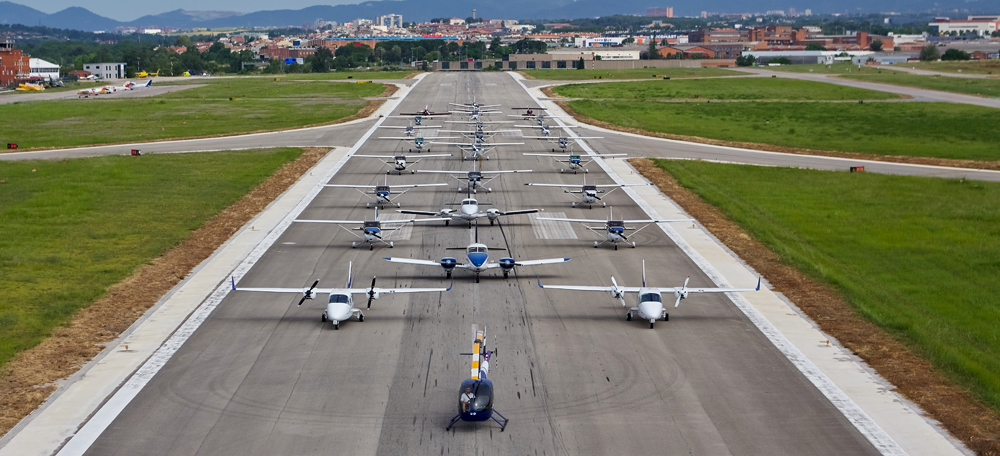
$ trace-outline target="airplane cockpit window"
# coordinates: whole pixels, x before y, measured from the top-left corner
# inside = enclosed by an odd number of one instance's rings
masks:
[[[365,221],[364,224],[364,228],[379,228],[380,226],[379,222],[377,221]]]
[[[623,228],[624,226],[624,222],[622,221],[608,221],[606,225],[610,228]]]
[[[480,178],[481,176],[481,172],[469,172],[468,175],[471,178]]]
[[[467,247],[467,252],[470,253],[486,253],[488,252],[486,247],[482,246],[471,246]]]
[[[390,191],[390,187],[388,186],[376,186],[376,192],[386,192],[386,193]]]
[[[393,158],[397,161],[404,161],[406,160],[405,156],[396,156]]]
[[[462,205],[471,205],[475,204],[475,200],[473,199],[466,199],[462,201]]]
[[[640,302],[662,302],[661,296],[656,293],[645,293],[640,295]]]
[[[329,299],[329,303],[340,303],[349,304],[349,299],[347,295],[337,294],[331,294]]]
[[[475,381],[470,379],[463,382],[459,392],[459,410],[464,413],[477,412],[483,412],[492,408],[492,389],[489,383],[482,381]]]
[[[583,188],[586,191],[595,191],[597,190],[597,186],[595,185],[584,185]]]

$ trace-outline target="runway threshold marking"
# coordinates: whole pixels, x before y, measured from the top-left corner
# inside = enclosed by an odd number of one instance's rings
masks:
[[[56,456],[74,456],[84,454],[125,408],[206,320],[231,290],[230,282],[224,279],[219,287],[204,301],[165,343],[154,352],[150,357],[119,389],[80,429],[58,452]],[[372,136],[387,117],[381,117],[365,134],[332,168],[317,184],[232,272],[233,276],[244,276],[314,199],[324,187],[343,166],[352,155]],[[389,111],[395,110],[411,91],[423,80],[422,76],[406,93],[400,97]]]

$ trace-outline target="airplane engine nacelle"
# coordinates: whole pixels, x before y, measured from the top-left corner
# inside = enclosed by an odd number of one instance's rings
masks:
[[[505,270],[512,270],[515,266],[515,260],[512,258],[500,258],[499,263],[500,267]]]
[[[440,264],[443,268],[447,270],[451,270],[456,267],[457,263],[456,259],[451,257],[447,257],[440,260]]]
[[[372,292],[374,293],[369,293],[369,294],[372,298],[373,299],[379,299],[380,295],[380,293],[378,292]]]
[[[488,209],[487,211],[487,215],[490,220],[493,221],[497,220],[501,213],[498,209]]]

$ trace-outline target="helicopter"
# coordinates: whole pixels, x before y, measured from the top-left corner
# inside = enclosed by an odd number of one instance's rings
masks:
[[[471,375],[470,379],[463,381],[459,389],[458,414],[451,420],[446,428],[447,432],[459,421],[478,422],[487,421],[491,419],[501,426],[501,432],[503,432],[509,420],[493,408],[493,384],[487,377],[491,358],[497,352],[487,350],[485,343],[486,328],[479,330],[478,325],[472,324],[473,342],[473,352],[461,355],[471,355]],[[503,421],[496,418],[494,414],[500,417]]]

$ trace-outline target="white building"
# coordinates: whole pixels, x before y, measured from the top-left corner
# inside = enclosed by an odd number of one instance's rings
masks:
[[[974,32],[982,36],[988,36],[1000,29],[1000,16],[969,16],[967,21],[953,21],[946,17],[939,17],[928,24],[931,29],[941,35],[949,34],[953,32],[960,34],[970,32]]]
[[[60,69],[58,65],[36,58],[29,58],[29,77],[42,77],[50,81],[59,79],[60,75]]]
[[[767,64],[772,60],[780,57],[784,57],[788,59],[794,64],[831,64],[837,61],[851,59],[861,56],[866,60],[868,56],[875,54],[873,51],[846,51],[849,57],[839,57],[844,51],[797,51],[784,50],[780,51],[751,51],[742,53],[745,56],[751,55],[755,57],[757,64]]]
[[[549,50],[549,54],[560,56],[559,59],[564,58],[568,60],[576,59],[584,55],[592,55],[595,60],[598,56],[602,60],[639,60],[641,50],[637,49],[605,48],[594,48],[585,50],[567,49]]]
[[[402,15],[396,14],[390,14],[386,15],[375,17],[375,26],[382,26],[390,29],[393,28],[402,28],[403,18],[402,20]]]
[[[91,74],[104,79],[121,79],[125,78],[126,70],[126,63],[95,63],[91,64],[84,64],[84,71],[90,72]]]

